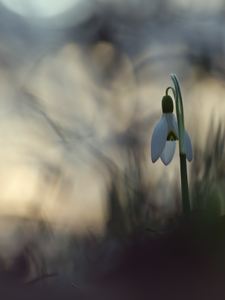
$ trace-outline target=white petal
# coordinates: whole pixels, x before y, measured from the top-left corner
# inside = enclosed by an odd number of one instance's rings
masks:
[[[160,156],[164,148],[166,141],[168,132],[168,128],[165,116],[163,115],[160,120],[156,125],[153,132],[152,136],[151,145],[151,156],[152,162],[155,162]]]
[[[193,154],[191,140],[189,135],[185,130],[184,139],[184,149],[186,156],[189,162],[190,161],[193,159]]]
[[[174,155],[176,146],[176,142],[174,141],[167,141],[164,149],[161,155],[161,159],[164,164],[167,165],[170,163]]]
[[[176,134],[177,138],[179,137],[178,126],[176,118],[174,114],[172,113],[167,113],[165,114],[168,126],[168,132],[172,131],[173,132]]]

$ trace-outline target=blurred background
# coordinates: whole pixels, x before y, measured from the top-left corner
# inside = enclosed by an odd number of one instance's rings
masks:
[[[46,0],[0,0],[0,7],[0,192],[0,266],[9,279],[16,278],[29,282],[43,275],[52,276],[64,271],[63,280],[82,282],[91,274],[90,270],[110,269],[112,254],[121,250],[121,240],[136,233],[157,229],[181,212],[178,150],[176,157],[168,167],[164,167],[160,161],[152,165],[149,146],[153,127],[161,114],[161,100],[166,88],[171,84],[169,73],[176,73],[180,81],[183,94],[186,127],[191,137],[194,150],[194,160],[188,167],[192,206],[198,210],[204,210],[209,218],[224,214],[225,171],[224,167],[225,65],[225,1],[157,0],[68,0],[61,1]],[[104,259],[100,267],[99,258]]]

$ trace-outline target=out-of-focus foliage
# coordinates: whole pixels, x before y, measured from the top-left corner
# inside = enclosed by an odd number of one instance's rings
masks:
[[[191,178],[192,196],[193,205],[194,209],[196,209],[205,213],[210,217],[217,217],[224,214],[225,196],[225,185],[224,181],[225,177],[225,171],[224,167],[225,159],[225,137],[224,124],[220,122],[217,126],[212,118],[211,126],[208,130],[207,139],[204,146],[201,151],[196,145],[194,151],[195,155],[195,159],[191,169],[190,178]]]

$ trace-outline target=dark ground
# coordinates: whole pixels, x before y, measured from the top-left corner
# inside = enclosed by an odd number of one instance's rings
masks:
[[[26,254],[22,254],[16,258],[10,270],[2,270],[0,275],[1,299],[98,299],[138,299],[219,299],[225,299],[225,219],[221,217],[213,221],[207,221],[198,214],[191,221],[179,221],[160,232],[138,233],[131,237],[121,241],[122,250],[111,255],[110,259],[113,264],[109,271],[99,272],[100,267],[95,267],[86,284],[82,287],[73,283],[71,279],[65,279],[63,274],[50,274],[31,281],[24,280],[29,269]]]

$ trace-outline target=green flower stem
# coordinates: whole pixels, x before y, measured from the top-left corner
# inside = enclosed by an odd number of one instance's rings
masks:
[[[188,179],[187,174],[186,157],[186,155],[181,153],[180,154],[180,169],[181,181],[182,197],[182,201],[183,211],[184,215],[189,215],[191,210],[191,207],[189,197]]]
[[[189,197],[188,178],[187,174],[186,155],[184,149],[184,135],[185,131],[184,118],[183,105],[181,92],[179,83],[177,78],[175,74],[170,75],[174,85],[174,89],[173,87],[168,87],[166,91],[167,95],[170,88],[171,89],[173,93],[175,101],[178,126],[179,136],[179,143],[180,165],[181,185],[182,199],[182,203],[183,213],[185,216],[190,214],[191,208]]]

